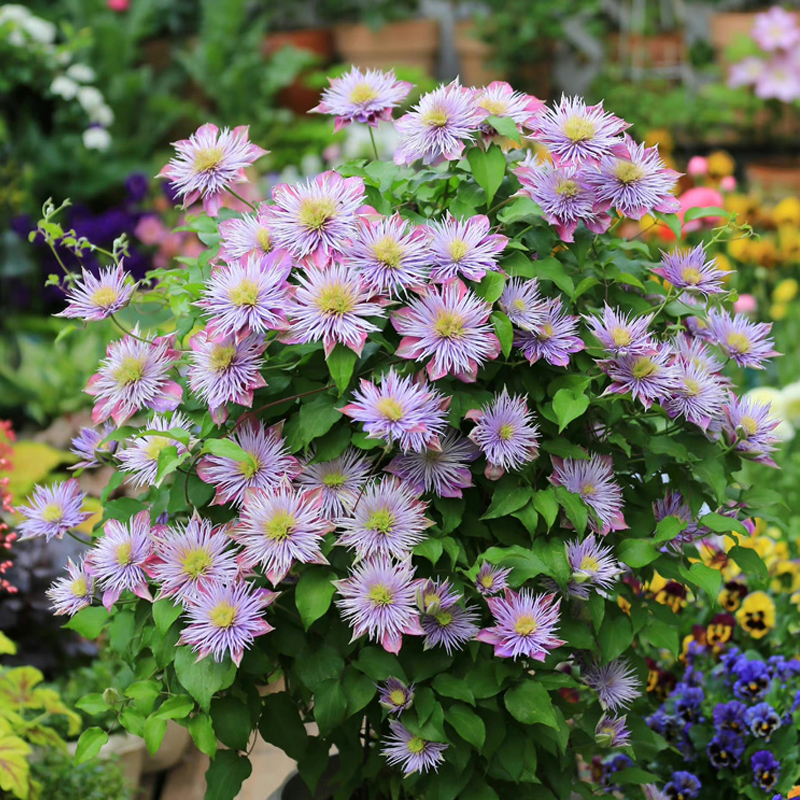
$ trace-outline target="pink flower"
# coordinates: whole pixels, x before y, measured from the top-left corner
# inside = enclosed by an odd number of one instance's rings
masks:
[[[725,192],[732,192],[736,191],[737,186],[737,182],[734,176],[730,175],[722,178],[720,182],[720,189]]]
[[[129,10],[130,4],[130,0],[106,0],[106,4],[109,9],[115,12],[119,13],[123,13]]]
[[[155,246],[161,244],[168,235],[168,229],[155,214],[147,214],[139,220],[134,231],[136,237],[144,244],[148,246]]]
[[[694,177],[707,175],[708,171],[708,163],[706,158],[701,156],[694,156],[689,161],[687,167],[687,172],[689,175]]]
[[[737,313],[752,313],[756,312],[758,305],[756,298],[750,294],[740,294],[734,305],[734,311]]]
[[[679,197],[680,209],[677,213],[685,233],[699,230],[703,227],[710,228],[724,224],[724,219],[720,217],[705,217],[683,224],[686,213],[689,209],[698,208],[722,207],[724,203],[723,195],[715,188],[703,186],[690,188]]]

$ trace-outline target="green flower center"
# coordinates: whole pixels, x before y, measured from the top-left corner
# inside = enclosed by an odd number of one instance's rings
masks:
[[[752,346],[750,341],[745,334],[737,332],[731,332],[726,338],[726,342],[730,348],[736,352],[743,354],[750,351]]]
[[[228,369],[231,365],[234,359],[236,352],[235,346],[231,345],[217,345],[210,354],[209,363],[210,368],[215,372],[222,372]]]
[[[112,374],[115,381],[122,387],[131,385],[143,379],[145,368],[145,357],[139,357],[125,356],[120,362]]]
[[[573,180],[563,180],[557,184],[555,188],[557,195],[564,197],[573,198],[577,196],[580,190],[578,183]]]
[[[446,339],[459,339],[463,337],[465,333],[465,326],[463,318],[459,315],[453,312],[443,310],[438,313],[436,321],[433,327],[436,334],[440,337]]]
[[[376,584],[368,591],[368,597],[374,607],[385,607],[391,605],[393,601],[393,595],[389,587],[384,584]]]
[[[235,287],[230,290],[229,294],[229,298],[233,305],[239,307],[245,306],[252,307],[256,307],[259,297],[259,287],[255,282],[249,279],[245,278]]]
[[[571,142],[576,143],[585,142],[590,140],[596,135],[596,128],[595,123],[585,117],[573,116],[566,121],[563,127],[563,133]]]
[[[445,627],[451,624],[453,620],[453,614],[447,611],[442,611],[440,610],[433,615],[439,625]]]
[[[522,312],[526,311],[526,305],[523,299],[515,299],[511,304],[511,308],[518,312]]]
[[[206,548],[199,548],[186,553],[180,560],[182,570],[191,580],[196,580],[207,572],[212,565],[213,561]]]
[[[335,216],[337,209],[337,204],[332,198],[320,198],[318,199],[307,199],[302,202],[298,216],[300,222],[303,227],[311,231],[321,231],[329,221]]]
[[[85,577],[81,576],[73,581],[70,586],[70,590],[73,595],[74,596],[79,598],[86,597],[88,593],[88,586]]]
[[[267,229],[262,227],[257,230],[256,239],[257,243],[261,250],[265,252],[270,252],[272,248],[271,238]]]
[[[389,235],[372,244],[373,255],[381,264],[390,269],[396,270],[401,266],[403,253],[403,249],[400,243]]]
[[[193,168],[196,173],[211,171],[218,167],[224,157],[224,152],[222,148],[218,147],[212,147],[200,150],[196,153],[194,161]]]
[[[172,442],[169,438],[162,436],[155,436],[147,438],[150,440],[146,443],[145,452],[147,459],[154,462],[158,461],[161,452],[166,448],[172,444]]]
[[[425,748],[425,740],[418,736],[413,736],[409,741],[407,745],[409,752],[416,755],[422,753]]]
[[[530,615],[522,615],[517,620],[514,626],[514,629],[517,634],[524,636],[528,636],[536,632],[538,626],[535,620]]]
[[[580,569],[588,572],[597,570],[599,566],[598,560],[592,556],[586,554],[583,558],[580,564]]]
[[[451,257],[454,262],[459,263],[465,258],[469,251],[469,245],[462,239],[454,239],[448,246],[449,252]]]
[[[322,484],[328,488],[338,488],[344,485],[346,481],[346,478],[344,474],[340,472],[332,472],[323,477]]]
[[[629,185],[644,178],[645,172],[640,166],[629,161],[623,161],[621,160],[616,162],[614,172],[619,182],[625,185]]]
[[[295,517],[290,513],[283,511],[277,511],[264,525],[263,532],[266,537],[274,541],[282,541],[290,537],[293,531],[296,521]]]
[[[633,377],[639,380],[649,377],[658,371],[658,366],[648,357],[644,356],[636,359],[632,368]]]
[[[404,705],[406,701],[406,696],[403,690],[399,689],[394,689],[389,695],[389,699],[394,705],[399,706]]]
[[[43,522],[52,523],[60,522],[63,518],[64,512],[63,508],[57,503],[49,503],[44,508],[41,514]]]
[[[377,98],[378,94],[374,88],[367,82],[361,82],[353,88],[349,96],[350,103],[359,104],[367,103]]]
[[[132,562],[132,544],[129,542],[123,542],[117,546],[116,553],[116,559],[119,566],[129,566]]]
[[[387,535],[391,532],[395,522],[394,515],[388,509],[384,508],[376,511],[371,514],[366,523],[366,528],[371,531]]]
[[[114,288],[109,286],[105,286],[97,289],[92,296],[92,302],[97,306],[104,308],[108,308],[116,301],[119,296],[119,292]]]
[[[422,116],[422,120],[423,124],[432,127],[441,128],[446,126],[449,121],[449,115],[446,110],[439,107],[440,108],[434,108],[426,112]]]
[[[235,622],[237,611],[235,607],[226,601],[223,601],[212,610],[209,617],[211,624],[218,628],[230,628]]]
[[[499,436],[501,440],[506,441],[510,440],[514,433],[514,427],[508,423],[501,426],[499,432]]]
[[[615,346],[620,347],[631,344],[632,338],[630,331],[628,329],[620,327],[616,327],[609,330],[610,337]]]
[[[249,455],[248,459],[238,463],[238,470],[247,480],[251,479],[256,475],[260,468],[260,463],[256,458],[251,455]]]
[[[334,316],[341,317],[353,311],[355,307],[355,298],[351,288],[342,284],[333,284],[323,288],[318,295],[316,303],[319,310],[324,316]]]
[[[376,410],[384,417],[391,421],[396,422],[402,419],[404,415],[404,408],[396,399],[389,397],[379,399],[376,405]]]
[[[581,488],[580,496],[586,497],[590,497],[594,496],[597,492],[596,486],[592,483],[585,483]]]

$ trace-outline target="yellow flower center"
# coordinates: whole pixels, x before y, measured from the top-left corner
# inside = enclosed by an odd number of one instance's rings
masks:
[[[592,139],[596,133],[596,126],[594,122],[584,117],[577,116],[573,116],[566,121],[563,127],[563,132],[566,137],[574,143],[586,142]]]
[[[422,753],[425,748],[425,741],[421,737],[417,736],[413,736],[409,741],[407,745],[409,752],[416,755]]]
[[[489,115],[500,116],[506,113],[508,106],[507,101],[497,98],[491,98],[485,95],[478,100],[476,104],[487,111]]]
[[[260,227],[256,234],[256,241],[261,250],[265,252],[270,252],[272,248],[272,244],[269,232],[266,228]]]
[[[263,532],[266,537],[274,541],[281,541],[291,537],[296,520],[293,515],[284,511],[277,511],[264,525]]]
[[[344,485],[346,481],[345,475],[340,472],[331,472],[324,477],[322,481],[323,485],[329,488],[338,488]]]
[[[256,307],[259,297],[259,287],[255,282],[249,279],[245,278],[235,287],[230,290],[229,294],[229,298],[233,305],[239,307],[245,306],[252,307]]]
[[[312,231],[319,231],[323,229],[329,220],[334,217],[337,209],[337,204],[332,198],[320,198],[318,199],[307,199],[302,202],[298,216],[300,222],[303,227]]]
[[[525,615],[521,615],[517,620],[514,626],[514,629],[517,634],[524,636],[528,636],[536,632],[538,626],[535,620],[531,616]]]
[[[726,338],[726,342],[730,348],[736,352],[743,354],[750,351],[752,346],[750,341],[745,334],[737,332],[731,332]]]
[[[390,269],[398,269],[401,265],[403,253],[403,249],[400,243],[389,235],[372,244],[373,255],[381,264]]]
[[[196,173],[211,171],[218,167],[224,157],[224,150],[219,147],[203,148],[196,153],[194,161],[193,168]]]
[[[149,440],[145,448],[145,452],[147,459],[154,462],[158,461],[161,452],[166,448],[172,444],[172,442],[169,438],[162,436],[147,437],[150,439]]]
[[[753,417],[749,416],[743,416],[740,421],[739,424],[746,432],[749,436],[755,435],[758,430],[758,423]]]
[[[354,87],[350,93],[349,98],[350,102],[357,104],[365,104],[375,99],[379,96],[377,91],[367,82],[361,82]]]
[[[494,582],[494,578],[491,574],[487,574],[479,578],[480,583],[484,588],[489,589],[493,586]]]
[[[702,279],[702,275],[700,271],[693,267],[685,267],[682,271],[682,278],[685,283],[689,285],[697,285]]]
[[[599,567],[599,563],[597,559],[590,555],[585,555],[581,561],[580,565],[580,569],[588,572],[592,571],[596,571]]]
[[[368,530],[382,534],[387,535],[391,532],[395,522],[394,515],[388,509],[384,508],[373,512],[367,521],[365,526]]]
[[[585,483],[581,489],[580,494],[585,497],[592,497],[597,493],[597,489],[595,485],[591,483]]]
[[[180,560],[182,570],[191,580],[196,580],[207,572],[212,565],[213,561],[211,556],[206,548],[201,547],[185,554]]]
[[[648,377],[657,372],[657,365],[648,357],[644,356],[636,359],[632,368],[633,377],[639,380]]]
[[[615,346],[620,347],[630,345],[632,341],[632,337],[630,331],[626,328],[616,327],[609,330],[610,337]]]
[[[237,462],[238,471],[248,480],[253,478],[259,470],[261,466],[260,462],[254,456],[250,455],[248,459],[241,462]]]
[[[218,628],[230,628],[235,622],[237,611],[235,607],[226,601],[223,601],[214,608],[211,612],[209,618],[212,625]]]
[[[453,312],[443,310],[438,312],[436,321],[433,326],[436,334],[440,337],[446,339],[459,339],[464,336],[465,330],[465,326],[463,318],[459,315]]]
[[[434,108],[422,114],[422,120],[423,124],[432,127],[441,128],[446,126],[449,121],[449,114],[445,109],[439,108]]]
[[[646,172],[640,166],[629,161],[619,160],[615,164],[614,172],[619,182],[625,185],[629,185],[643,178]]]
[[[236,352],[235,346],[231,345],[216,345],[210,354],[209,363],[210,368],[215,372],[222,372],[228,369],[231,365],[234,359]]]
[[[319,293],[316,302],[318,308],[321,313],[326,316],[334,316],[341,317],[353,311],[355,307],[355,299],[353,291],[349,286],[338,283],[326,286]]]
[[[540,341],[546,341],[550,339],[554,335],[555,331],[554,326],[549,322],[545,322],[542,326],[538,334],[537,334]]]
[[[73,581],[70,586],[70,590],[73,596],[80,598],[88,595],[88,586],[85,577],[81,576]]]
[[[119,566],[129,566],[132,562],[132,544],[129,542],[123,542],[117,546],[116,553],[116,559]]]
[[[41,513],[42,521],[49,523],[54,523],[59,522],[63,519],[64,512],[63,508],[57,503],[48,503]]]
[[[109,286],[105,286],[97,289],[92,296],[92,302],[96,305],[102,308],[108,308],[116,301],[119,296],[119,292],[114,288]]]
[[[469,251],[469,246],[463,239],[455,239],[449,243],[448,248],[451,257],[454,262],[459,263],[465,258]]]
[[[391,421],[396,422],[402,419],[404,415],[404,407],[395,399],[390,397],[386,397],[380,399],[376,404],[376,410],[384,417]]]
[[[391,605],[393,601],[393,595],[389,587],[383,584],[376,584],[368,591],[368,597],[374,607],[385,607]]]
[[[515,299],[511,304],[512,309],[518,312],[522,312],[526,311],[526,306],[524,300],[520,299]]]
[[[690,396],[697,396],[700,392],[700,385],[698,381],[692,378],[687,377],[683,379],[684,389],[685,393]]]
[[[499,436],[501,440],[506,441],[510,440],[514,433],[514,427],[508,423],[501,426],[499,432]]]
[[[557,194],[563,197],[573,198],[577,196],[580,190],[578,183],[573,180],[562,180],[556,185],[555,189]]]
[[[144,357],[136,357],[126,356],[121,360],[119,365],[114,370],[112,374],[115,381],[122,387],[136,383],[143,378],[145,370],[145,361]]]
[[[404,705],[406,701],[406,696],[402,689],[396,689],[389,693],[389,699],[394,705],[399,706]]]

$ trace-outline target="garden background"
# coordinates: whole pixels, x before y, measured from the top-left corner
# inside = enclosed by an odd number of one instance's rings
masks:
[[[0,5],[0,798],[510,797],[521,784],[533,797],[713,797],[722,789],[752,798],[798,797],[796,697],[782,696],[780,686],[795,691],[800,604],[800,25],[795,6],[784,2],[785,13],[768,4],[680,0],[35,0],[21,5]],[[324,771],[328,749],[301,745],[271,729],[306,724],[309,743],[327,725],[314,698],[321,681],[309,678],[301,714],[284,698],[288,666],[264,671],[250,689],[222,684],[164,694],[132,652],[133,617],[54,617],[46,590],[86,551],[80,537],[94,537],[108,519],[122,519],[142,493],[104,461],[98,470],[81,470],[73,441],[92,421],[93,398],[84,391],[107,347],[141,319],[123,315],[89,324],[52,315],[64,311],[66,286],[61,272],[82,268],[96,275],[123,252],[125,269],[136,282],[171,286],[168,274],[208,265],[207,251],[220,243],[197,207],[182,209],[174,185],[155,176],[174,155],[173,146],[207,122],[222,128],[249,125],[249,140],[267,150],[249,167],[230,214],[246,212],[274,189],[339,167],[346,177],[365,175],[372,156],[390,163],[401,139],[391,123],[352,124],[333,132],[334,119],[311,112],[331,81],[351,68],[389,70],[413,85],[395,118],[441,84],[459,78],[465,88],[507,81],[517,91],[557,106],[563,93],[603,107],[628,123],[633,140],[658,149],[663,166],[681,172],[673,192],[681,203],[676,215],[656,206],[648,214],[615,214],[608,252],[615,252],[610,280],[621,298],[641,291],[647,266],[665,253],[704,243],[706,256],[723,272],[726,306],[750,322],[770,324],[776,357],[755,369],[726,358],[726,375],[745,396],[770,403],[775,452],[738,449],[735,436],[723,453],[691,440],[666,441],[671,425],[653,428],[661,436],[657,453],[642,443],[642,463],[660,480],[697,445],[702,456],[691,465],[717,504],[672,495],[673,504],[630,522],[635,544],[619,548],[615,588],[600,586],[618,617],[635,620],[605,627],[595,605],[582,617],[576,612],[567,639],[588,652],[575,621],[593,619],[602,656],[597,668],[617,666],[625,697],[621,704],[603,699],[593,712],[569,714],[570,703],[582,704],[590,671],[578,655],[548,663],[548,684],[558,714],[551,719],[536,706],[542,697],[525,697],[522,710],[504,706],[521,727],[553,730],[552,754],[567,782],[546,773],[547,746],[495,745],[514,754],[499,769],[483,749],[493,696],[448,683],[451,665],[433,665],[433,691],[417,678],[417,703],[443,703],[447,728],[432,742],[465,742],[483,753],[486,766],[470,787],[395,781],[370,794],[363,783],[354,789]],[[601,263],[586,227],[581,226],[575,240],[580,266],[570,273],[571,237],[547,247],[535,235],[541,221],[528,207],[492,220],[519,225],[512,255],[539,252],[529,272],[512,268],[511,250],[503,258],[508,276],[536,278],[583,313],[600,280],[583,261]],[[19,539],[22,513],[37,485],[60,484],[77,473],[86,513],[73,536]],[[578,511],[560,494],[551,509],[538,490],[496,512],[541,542],[544,521],[562,531],[564,542],[580,527]],[[460,212],[491,214],[520,188],[510,168],[493,184],[481,177],[480,155],[461,161],[486,206],[463,200]],[[556,580],[557,569],[534,571],[520,550],[538,553],[530,542],[521,546],[516,532],[497,536],[505,551],[486,562],[513,570],[511,586],[532,586],[540,572]],[[483,394],[457,398],[451,408],[467,414],[515,380],[532,399],[537,393],[519,376],[530,367],[523,358],[507,376],[481,378]],[[585,385],[558,385],[569,394],[550,416],[543,414],[556,433],[581,430]],[[734,754],[721,760],[714,731],[726,729],[719,705],[744,702],[738,725],[753,732],[745,757],[737,739],[719,745]],[[510,166],[529,151],[547,158],[540,144],[499,124],[490,129],[502,139],[483,152],[501,148]],[[317,380],[323,349],[282,371],[299,396]],[[173,329],[191,302],[176,290],[150,319]],[[294,454],[309,458],[309,443],[339,456],[330,439],[330,424],[305,438],[295,430]],[[436,506],[435,537],[447,539],[455,526],[471,527],[462,507],[451,527],[447,514],[456,514],[446,502]],[[377,180],[369,203],[388,216],[393,209],[386,185],[400,198],[396,176]],[[678,307],[664,279],[672,335],[692,308]],[[665,627],[638,626],[629,604],[649,609]],[[602,727],[618,710],[629,707],[626,733]],[[428,202],[422,178],[397,207]],[[755,752],[776,753],[783,770],[751,762]],[[680,568],[664,554],[687,533]],[[737,669],[766,682],[749,697]],[[443,547],[414,549],[414,558],[437,562]],[[320,770],[296,778],[295,762],[320,761]],[[369,685],[403,676],[365,669]],[[553,466],[577,448],[548,450]],[[477,566],[452,556],[473,583]],[[155,625],[171,630],[175,616],[155,617]],[[258,726],[262,705],[275,723]],[[466,774],[464,762],[447,763],[454,774]],[[70,199],[54,218],[49,198],[57,206]]]

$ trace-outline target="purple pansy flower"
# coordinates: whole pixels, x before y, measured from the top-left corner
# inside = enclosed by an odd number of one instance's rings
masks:
[[[774,789],[778,782],[780,776],[781,768],[780,762],[776,760],[772,753],[766,750],[760,750],[751,755],[751,766],[753,773],[753,785],[757,788],[759,788],[766,792]]]

